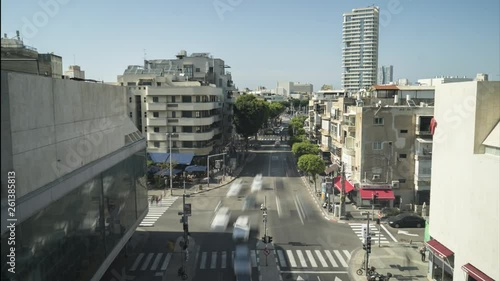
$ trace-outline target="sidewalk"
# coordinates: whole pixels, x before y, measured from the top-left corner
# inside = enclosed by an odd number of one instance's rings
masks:
[[[233,176],[225,176],[221,182],[217,183],[210,183],[209,187],[207,187],[207,183],[195,184],[186,187],[186,191],[189,191],[189,194],[197,194],[202,193],[222,187],[232,183],[239,175],[246,165],[248,163],[254,160],[256,154],[253,152],[249,152],[248,155],[244,161],[234,172]],[[170,189],[166,188],[168,189],[148,190],[148,196],[150,197],[156,195],[156,196],[171,197]],[[182,196],[183,192],[184,192],[183,188],[177,188],[173,189],[173,196]],[[199,188],[200,184],[202,187],[201,191]]]
[[[390,280],[427,280],[426,273],[427,275],[428,261],[421,261],[421,256],[418,250],[422,243],[407,244],[402,243],[383,245],[380,248],[373,242],[369,262],[369,266],[374,266],[377,272],[384,275],[390,272],[393,276]],[[357,281],[366,281],[365,271],[361,276],[355,272],[362,266],[366,253],[361,247],[352,252],[348,271],[350,280]]]

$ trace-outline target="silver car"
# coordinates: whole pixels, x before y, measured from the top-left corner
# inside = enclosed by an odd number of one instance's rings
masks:
[[[236,280],[240,281],[244,281],[251,280],[252,270],[251,266],[250,253],[248,246],[244,244],[241,244],[236,246],[235,252],[234,263],[233,267]]]

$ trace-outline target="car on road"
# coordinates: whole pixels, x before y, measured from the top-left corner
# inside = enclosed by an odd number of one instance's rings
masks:
[[[281,141],[277,140],[274,145],[274,147],[279,147],[280,146],[280,142]]]
[[[406,228],[413,227],[422,228],[420,227],[425,227],[425,219],[415,214],[409,213],[404,213],[393,217],[390,217],[387,219],[388,223],[391,227],[398,228],[402,227]]]
[[[211,225],[211,229],[215,231],[225,231],[229,222],[230,216],[230,212],[229,208],[225,207],[221,207],[216,213]]]
[[[242,187],[242,180],[240,179],[236,179],[231,185],[226,195],[226,197],[237,197]]]
[[[245,211],[254,209],[256,206],[256,196],[251,194],[246,196],[244,202],[243,201],[242,211]]]
[[[252,273],[250,257],[250,252],[248,246],[244,244],[240,244],[236,246],[233,267],[235,276],[237,281],[251,281],[251,275]]]
[[[263,177],[262,179],[262,174],[257,174],[254,179],[251,185],[251,190],[252,194],[254,192],[260,191],[262,188],[262,183]]]
[[[234,226],[233,231],[233,241],[242,242],[247,242],[249,238],[250,230],[250,220],[248,216],[239,216],[233,226]]]

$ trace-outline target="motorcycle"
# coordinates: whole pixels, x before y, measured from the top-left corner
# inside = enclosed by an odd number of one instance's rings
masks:
[[[367,276],[367,280],[370,281],[385,281],[389,280],[392,276],[392,274],[391,273],[387,273],[387,275],[385,276],[381,274],[375,272],[370,275]]]

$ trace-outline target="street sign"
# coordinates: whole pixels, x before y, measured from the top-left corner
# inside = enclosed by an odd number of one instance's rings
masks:
[[[267,249],[264,249],[264,253],[266,256],[270,254],[270,253],[269,249],[265,248]]]
[[[191,216],[191,203],[186,203],[184,206],[184,214],[187,216]]]

